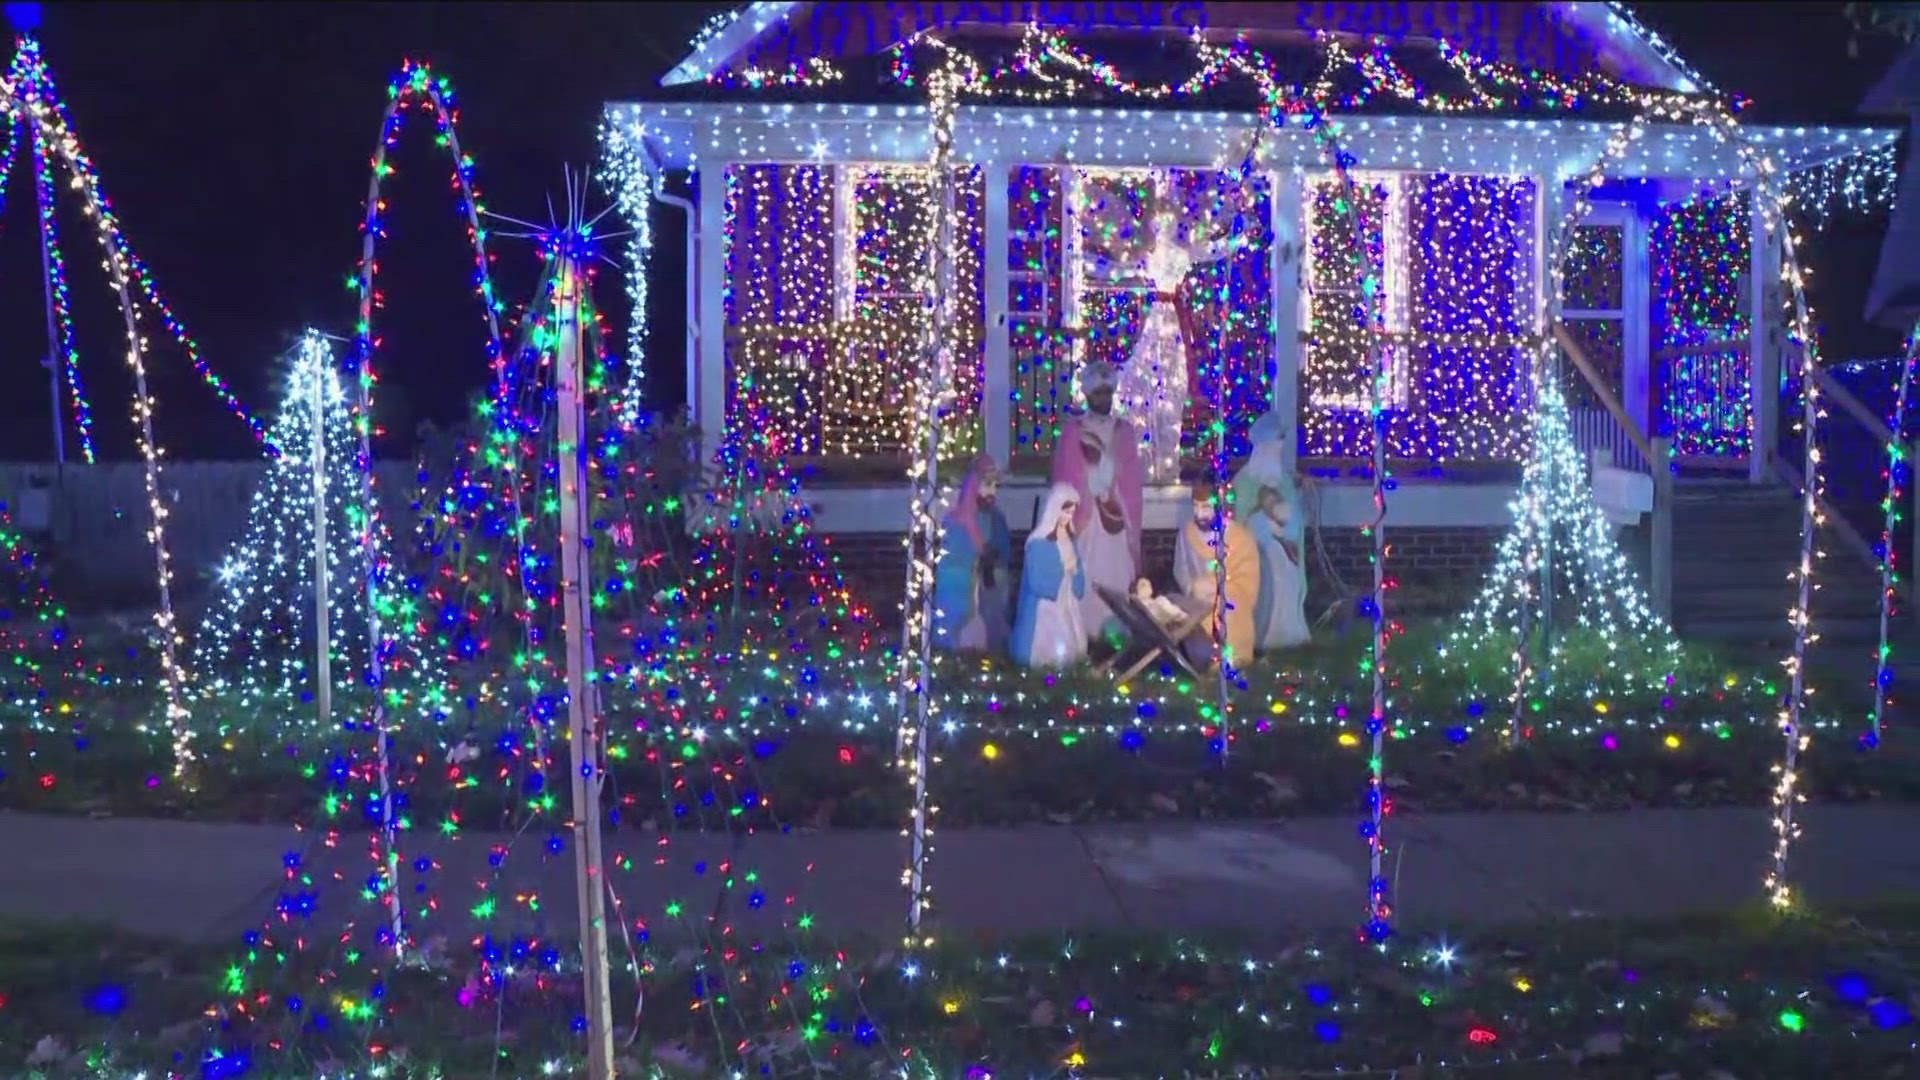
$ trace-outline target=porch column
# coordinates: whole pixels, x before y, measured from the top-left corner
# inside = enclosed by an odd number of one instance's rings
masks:
[[[1533,211],[1529,282],[1531,313],[1525,328],[1528,333],[1544,338],[1550,334],[1547,318],[1553,296],[1556,272],[1561,264],[1556,258],[1562,253],[1554,249],[1554,243],[1565,209],[1565,188],[1556,171],[1534,175],[1535,195]],[[1535,406],[1534,381],[1540,373],[1534,369],[1549,353],[1538,345],[1529,345],[1525,351],[1526,363],[1523,394],[1529,413]]]
[[[703,467],[717,456],[725,434],[727,341],[724,298],[726,259],[724,225],[727,165],[722,162],[700,169],[694,189],[699,215],[697,276],[699,333],[698,402],[695,419],[700,431]]]
[[[984,448],[1004,469],[1010,468],[1011,425],[1010,414],[1011,374],[1010,326],[1008,322],[1010,241],[1009,232],[1009,169],[1004,163],[991,161],[979,165],[984,185],[982,271],[983,363],[982,413]]]
[[[1623,231],[1622,328],[1623,342],[1623,391],[1627,413],[1644,434],[1651,432],[1656,414],[1653,398],[1653,382],[1650,340],[1650,234],[1647,211],[1637,202],[1630,206]]]
[[[1553,246],[1567,210],[1567,184],[1559,178],[1559,173],[1547,173],[1534,178],[1534,272],[1531,277],[1534,294],[1534,316],[1532,320],[1532,333],[1541,334],[1551,331],[1548,326],[1548,307],[1553,299],[1553,277],[1562,265]]]
[[[1756,485],[1770,481],[1777,444],[1780,375],[1778,351],[1772,347],[1771,325],[1779,316],[1775,286],[1778,276],[1779,232],[1767,228],[1767,219],[1757,190],[1750,194],[1750,325],[1748,347],[1751,414],[1749,460],[1749,480]]]
[[[1305,284],[1307,206],[1304,176],[1297,170],[1284,174],[1268,173],[1271,218],[1270,265],[1272,325],[1270,339],[1270,408],[1295,436],[1284,445],[1285,468],[1290,471],[1296,467],[1299,448],[1299,388],[1307,298]]]

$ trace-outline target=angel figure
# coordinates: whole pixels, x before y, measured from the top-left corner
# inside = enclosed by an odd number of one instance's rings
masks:
[[[1186,206],[1169,171],[1156,174],[1140,225],[1125,242],[1099,250],[1089,239],[1098,276],[1142,290],[1145,308],[1138,336],[1122,369],[1117,395],[1123,415],[1133,418],[1145,431],[1147,472],[1154,483],[1177,480],[1182,422],[1187,412],[1192,369],[1197,364],[1198,326],[1183,287],[1192,268],[1225,260],[1246,242],[1246,236],[1219,229],[1218,216],[1238,212],[1232,200],[1202,199],[1215,205]]]

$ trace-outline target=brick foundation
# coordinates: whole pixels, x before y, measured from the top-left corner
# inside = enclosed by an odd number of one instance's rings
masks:
[[[1476,594],[1492,564],[1503,527],[1411,527],[1387,532],[1391,550],[1387,567],[1398,583],[1389,608],[1395,615],[1418,617],[1443,616],[1460,610]],[[1349,595],[1364,594],[1371,588],[1371,540],[1355,528],[1328,529],[1306,538],[1309,587],[1308,616],[1314,619],[1343,594],[1331,575],[1337,575]],[[839,555],[841,570],[855,594],[873,604],[880,617],[890,619],[905,582],[904,546],[898,534],[836,534],[831,539],[831,549]],[[1177,536],[1172,530],[1152,530],[1143,535],[1143,556],[1155,580],[1169,575]],[[1018,574],[1026,533],[1014,534],[1013,572]]]

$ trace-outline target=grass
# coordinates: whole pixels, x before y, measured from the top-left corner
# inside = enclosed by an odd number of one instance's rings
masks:
[[[1366,772],[1364,642],[1350,634],[1326,639],[1283,664],[1256,667],[1235,694],[1231,749],[1222,759],[1210,682],[1150,673],[1123,689],[1091,671],[1048,678],[1002,664],[942,660],[933,780],[947,826],[1183,818],[1259,818],[1352,810]],[[1497,809],[1578,810],[1765,804],[1781,740],[1771,722],[1777,691],[1764,676],[1692,650],[1669,686],[1590,693],[1572,672],[1604,667],[1592,642],[1571,639],[1568,664],[1546,693],[1527,702],[1521,744],[1510,743],[1511,702],[1477,689],[1500,673],[1431,664],[1443,632],[1425,625],[1398,639],[1391,700],[1400,728],[1383,755],[1389,789],[1403,810]],[[741,660],[606,692],[612,786],[638,815],[664,810],[662,760],[717,761],[748,769],[785,822],[825,827],[894,827],[905,816],[908,797],[897,771],[881,661],[826,669],[812,682],[787,681],[792,663]],[[348,784],[336,770],[371,751],[365,732],[314,734],[212,701],[195,710],[200,765],[192,792],[173,783],[171,743],[157,727],[152,685],[124,681],[91,691],[46,731],[14,738],[0,773],[0,807],[50,812],[277,821],[312,818]],[[525,801],[527,723],[496,696],[460,705],[456,722],[401,727],[394,746],[416,818],[433,818],[456,806],[469,821],[504,821]],[[1875,754],[1861,752],[1850,729],[1817,730],[1803,769],[1803,789],[1821,802],[1920,799],[1920,767],[1896,741]],[[447,747],[463,743],[476,754],[456,780],[448,774]],[[343,690],[335,717],[365,717],[366,703]],[[302,716],[310,706],[289,701],[285,711]]]
[[[1115,934],[1067,938],[951,941],[910,956],[872,943],[803,940],[728,954],[726,941],[645,955],[645,1008],[633,1026],[634,981],[623,968],[614,978],[623,1075],[815,1075],[862,1076],[1065,1075],[1076,1064],[1086,1076],[1245,1075],[1303,1077],[1371,1067],[1414,1076],[1621,1077],[1723,1070],[1736,1077],[1895,1077],[1912,1052],[1920,944],[1920,904],[1904,899],[1864,909],[1784,915],[1760,910],[1664,921],[1589,920],[1517,926],[1454,942],[1437,933],[1395,939],[1384,952],[1341,939],[1254,949],[1232,940]],[[532,963],[498,982],[481,979],[467,956],[379,975],[363,970],[319,988],[304,957],[258,962],[236,979],[233,952],[141,940],[90,927],[0,926],[0,1073],[25,1078],[191,1075],[263,1077],[337,1075],[520,1077],[569,1074],[580,1051],[578,977]]]

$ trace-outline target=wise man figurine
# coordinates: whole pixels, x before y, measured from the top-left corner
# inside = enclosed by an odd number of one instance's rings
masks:
[[[1183,591],[1182,603],[1188,610],[1209,615],[1196,636],[1198,644],[1210,655],[1217,645],[1229,667],[1244,668],[1251,660],[1255,645],[1255,617],[1261,585],[1261,569],[1255,541],[1245,526],[1230,517],[1212,480],[1200,479],[1192,484],[1192,515],[1180,532],[1175,559],[1175,579]],[[1212,662],[1214,655],[1196,658]],[[1225,561],[1224,576],[1217,562]]]
[[[996,502],[1001,470],[991,454],[976,455],[961,483],[956,501],[946,517],[942,555],[935,572],[934,591],[936,614],[933,629],[936,647],[967,653],[1001,653],[1007,648],[1010,629],[1008,567],[1011,554],[1011,537],[1007,518]]]
[[[1140,563],[1144,476],[1140,451],[1143,434],[1137,424],[1113,414],[1118,372],[1114,364],[1096,359],[1083,365],[1078,376],[1087,411],[1068,415],[1062,423],[1052,461],[1052,479],[1076,492],[1075,534],[1088,585],[1082,600],[1084,626],[1091,639],[1099,639],[1119,622],[1100,594],[1099,585],[1125,596],[1135,581]]]

